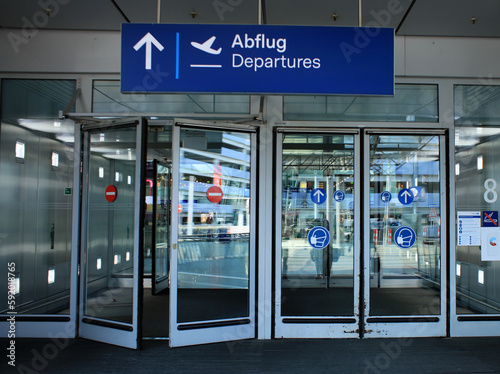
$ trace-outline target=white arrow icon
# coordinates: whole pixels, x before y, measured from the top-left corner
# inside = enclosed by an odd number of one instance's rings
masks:
[[[408,198],[410,197],[413,197],[411,193],[406,190],[400,195],[404,198],[405,204],[409,203],[408,202]]]
[[[145,43],[146,47],[145,68],[147,70],[151,70],[152,52],[152,44],[154,44],[156,48],[161,52],[164,48],[149,32],[133,47],[137,52]]]
[[[318,204],[320,202],[321,198],[322,196],[323,198],[324,194],[325,193],[321,192],[322,191],[318,189],[313,195],[315,197],[317,197]]]

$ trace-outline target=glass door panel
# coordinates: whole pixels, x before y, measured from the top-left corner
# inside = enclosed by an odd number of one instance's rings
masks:
[[[171,318],[170,341],[171,346],[187,345],[249,338],[254,337],[255,253],[254,235],[255,226],[253,190],[255,186],[254,181],[255,134],[250,132],[182,127],[176,126],[174,133],[173,210],[173,236],[171,278]]]
[[[140,192],[141,186],[142,156],[142,125],[137,122],[129,125],[102,127],[90,126],[83,131],[84,162],[83,171],[82,234],[82,275],[81,296],[82,314],[80,318],[80,336],[136,349],[137,345],[139,274],[139,246],[142,239]]]
[[[145,237],[144,248],[144,284],[142,316],[142,331],[144,339],[154,338],[165,339],[169,337],[169,276],[171,236],[171,199],[172,139],[172,121],[160,120],[148,120],[147,160],[145,201],[147,209],[144,224]]]
[[[440,265],[446,262],[444,247],[446,232],[441,231],[441,222],[446,219],[446,202],[443,194],[446,184],[445,132],[433,130],[411,131],[387,130],[300,129],[285,128],[277,130],[277,173],[279,177],[276,189],[276,279],[276,337],[305,338],[398,336],[407,332],[414,336],[442,336],[446,334],[446,268]]]
[[[276,281],[280,291],[277,295],[277,337],[330,337],[353,333],[357,328],[359,299],[357,273],[359,244],[355,234],[359,229],[355,209],[358,200],[356,196],[358,179],[355,163],[358,138],[355,131],[346,132],[300,133],[284,131],[278,134],[279,151],[278,168],[281,181],[276,190],[277,222],[281,222],[276,238],[278,259]]]
[[[445,335],[445,287],[445,272],[441,269],[443,240],[441,222],[446,210],[441,193],[444,189],[443,158],[442,160],[444,136],[426,133],[419,134],[369,131],[366,139],[367,149],[365,156],[367,166],[364,186],[368,213],[365,219],[365,243],[369,244],[365,253],[369,270],[366,300],[366,334],[384,335],[401,329],[416,330],[412,335],[433,336]],[[379,328],[371,328],[370,324],[384,324]],[[416,326],[428,322],[424,328]],[[405,322],[410,326],[403,326]]]
[[[154,207],[153,211],[154,219],[154,225],[153,230],[155,230],[154,240],[153,265],[153,273],[152,282],[153,294],[157,294],[167,289],[169,280],[170,234],[171,236],[171,214],[170,210],[171,202],[171,165],[162,164],[155,162],[155,181],[153,201]]]

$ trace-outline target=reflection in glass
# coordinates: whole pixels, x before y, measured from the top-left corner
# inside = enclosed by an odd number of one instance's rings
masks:
[[[250,114],[250,95],[194,94],[150,94],[132,95],[120,93],[120,81],[116,80],[93,80],[92,111],[95,113],[120,113],[120,115],[142,113],[215,113]]]
[[[441,275],[440,250],[441,246],[440,229],[440,201],[439,136],[409,136],[371,135],[370,140],[370,308],[370,315],[431,315],[440,314],[440,291]],[[390,197],[386,200],[382,194]]]
[[[316,134],[312,135],[292,134],[283,134],[282,175],[282,238],[281,242],[282,260],[282,316],[352,316],[354,312],[353,279],[353,223],[355,218],[353,213],[354,179],[354,148],[352,135]],[[318,227],[326,229],[330,235],[330,241],[327,246],[317,245],[317,232],[321,235],[322,230],[316,231]],[[341,191],[345,194],[335,200],[334,195]],[[313,245],[308,242],[308,234],[313,230],[311,237]]]
[[[86,263],[85,315],[103,319],[132,324],[133,306],[132,302],[133,292],[134,236],[134,217],[135,177],[130,185],[119,177],[117,181],[115,175],[135,175],[136,152],[136,126],[126,128],[88,133],[88,167],[87,202]],[[108,185],[114,185],[116,189],[116,198],[112,203],[107,200],[105,191]],[[99,177],[99,167],[104,168],[104,178]],[[105,142],[100,139],[100,132],[106,132]]]
[[[500,86],[455,86],[455,160],[460,166],[460,172],[457,176],[455,186],[457,212],[492,212],[500,210],[500,203],[498,199],[498,193],[500,185],[500,174],[498,170],[500,142]],[[456,314],[500,314],[500,296],[497,288],[500,271],[500,261],[483,261],[481,257],[481,247],[479,242],[472,245],[461,245],[457,239],[456,254],[456,289],[457,299]]]
[[[70,297],[72,222],[73,174],[74,152],[74,122],[68,119],[62,120],[57,118],[59,110],[64,110],[70,101],[76,88],[76,80],[30,79],[15,79],[1,78],[0,172],[0,274],[7,276],[7,264],[15,262],[14,283],[16,294],[16,313],[21,314],[39,315],[60,314],[70,314]],[[7,280],[0,289],[0,314],[8,313]]]
[[[156,216],[155,223],[156,226],[155,231],[154,274],[153,284],[154,293],[157,294],[168,287],[170,246],[171,214],[170,208],[171,194],[171,165],[164,165],[158,164],[156,174],[156,207],[155,212]]]
[[[366,121],[375,122],[379,121],[390,122],[438,122],[437,85],[423,84],[396,84],[394,96],[386,97],[333,95],[284,96],[284,120],[349,121]]]
[[[188,130],[182,128],[181,133],[179,192],[179,199],[178,254],[178,322],[225,319],[249,316],[249,279],[250,227],[251,204],[250,199],[251,179],[251,141],[250,134],[224,131]]]
[[[169,208],[170,194],[170,166],[158,165],[157,176],[157,188],[158,192],[157,199],[157,208],[156,212],[157,216],[156,225],[156,282],[168,276],[168,253],[170,237],[170,212]]]
[[[2,121],[0,133],[0,263],[3,267],[5,276],[8,263],[15,263],[15,278],[19,285],[19,293],[16,297],[16,313],[21,314],[68,314],[70,305],[70,272],[72,215],[73,157],[74,147],[73,143],[74,121],[64,120],[59,128],[54,127],[54,120],[19,120]],[[7,287],[0,289],[0,315],[8,312]],[[55,275],[48,283],[48,273]],[[57,168],[54,161],[55,152],[57,156]]]
[[[145,180],[146,184],[146,208],[144,226],[144,271],[143,314],[142,333],[144,337],[169,337],[169,289],[170,273],[169,275],[171,240],[171,203],[172,197],[171,193],[172,161],[172,126],[169,122],[161,120],[149,120],[147,125],[156,130],[148,133],[146,176]]]

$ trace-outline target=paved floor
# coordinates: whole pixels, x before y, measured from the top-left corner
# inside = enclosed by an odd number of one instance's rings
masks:
[[[375,374],[396,373],[401,374],[500,373],[500,338],[419,338],[402,340],[394,339],[336,340],[276,340],[260,341],[256,340],[170,349],[167,341],[144,341],[142,349],[136,351],[81,339],[72,340],[16,339],[15,367],[9,366],[7,355],[9,341],[1,339],[0,373],[46,373],[63,374],[120,373],[198,373],[202,374],[247,373],[287,373],[334,374],[338,373]]]

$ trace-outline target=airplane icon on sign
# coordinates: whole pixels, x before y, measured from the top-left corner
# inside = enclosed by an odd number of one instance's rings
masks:
[[[212,46],[217,36],[213,36],[203,43],[191,42],[192,46],[205,52],[210,54],[217,55],[221,53],[222,49],[220,46],[220,48],[216,50],[212,48]]]

